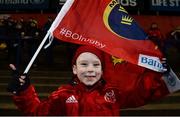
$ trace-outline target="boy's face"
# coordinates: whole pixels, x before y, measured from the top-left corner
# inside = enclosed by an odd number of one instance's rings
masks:
[[[73,66],[73,72],[76,76],[77,74],[78,79],[83,83],[88,86],[92,86],[93,85],[101,78],[102,74],[102,67],[100,59],[94,54],[89,52],[85,52],[80,54],[76,61],[76,65]]]

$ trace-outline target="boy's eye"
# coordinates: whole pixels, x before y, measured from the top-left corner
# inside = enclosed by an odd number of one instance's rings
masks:
[[[99,63],[95,63],[94,66],[100,66],[100,64]]]
[[[79,65],[85,66],[88,64],[86,63],[82,63]]]

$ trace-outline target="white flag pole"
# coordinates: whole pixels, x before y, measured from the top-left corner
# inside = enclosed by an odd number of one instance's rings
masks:
[[[32,65],[36,58],[42,48],[44,44],[48,38],[50,34],[49,31],[45,36],[43,40],[39,46],[35,53],[31,59],[24,72],[24,74],[27,74]]]
[[[56,28],[63,18],[68,11],[72,5],[74,1],[75,0],[67,0],[58,14],[51,26],[44,38],[43,40],[36,51],[29,63],[26,68],[24,72],[24,74],[27,74],[32,65],[40,51],[48,38],[53,38],[53,32],[55,28]]]

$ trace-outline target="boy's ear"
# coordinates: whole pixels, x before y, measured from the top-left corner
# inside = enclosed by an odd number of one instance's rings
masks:
[[[77,66],[75,65],[72,66],[73,74],[76,75],[77,73]]]

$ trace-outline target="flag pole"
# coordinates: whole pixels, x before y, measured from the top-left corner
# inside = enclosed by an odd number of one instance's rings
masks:
[[[45,36],[43,40],[36,51],[29,63],[24,71],[24,74],[27,74],[32,65],[40,51],[48,38],[49,36],[49,38],[53,38],[53,35],[52,34],[54,30],[58,25],[61,21],[72,5],[74,1],[75,0],[67,0],[63,6],[55,19],[50,28]]]
[[[50,34],[49,30],[48,32],[45,36],[43,40],[40,44],[38,48],[35,53],[31,59],[29,63],[24,71],[24,74],[27,74],[30,69],[32,65],[39,53],[45,43],[48,38]]]

